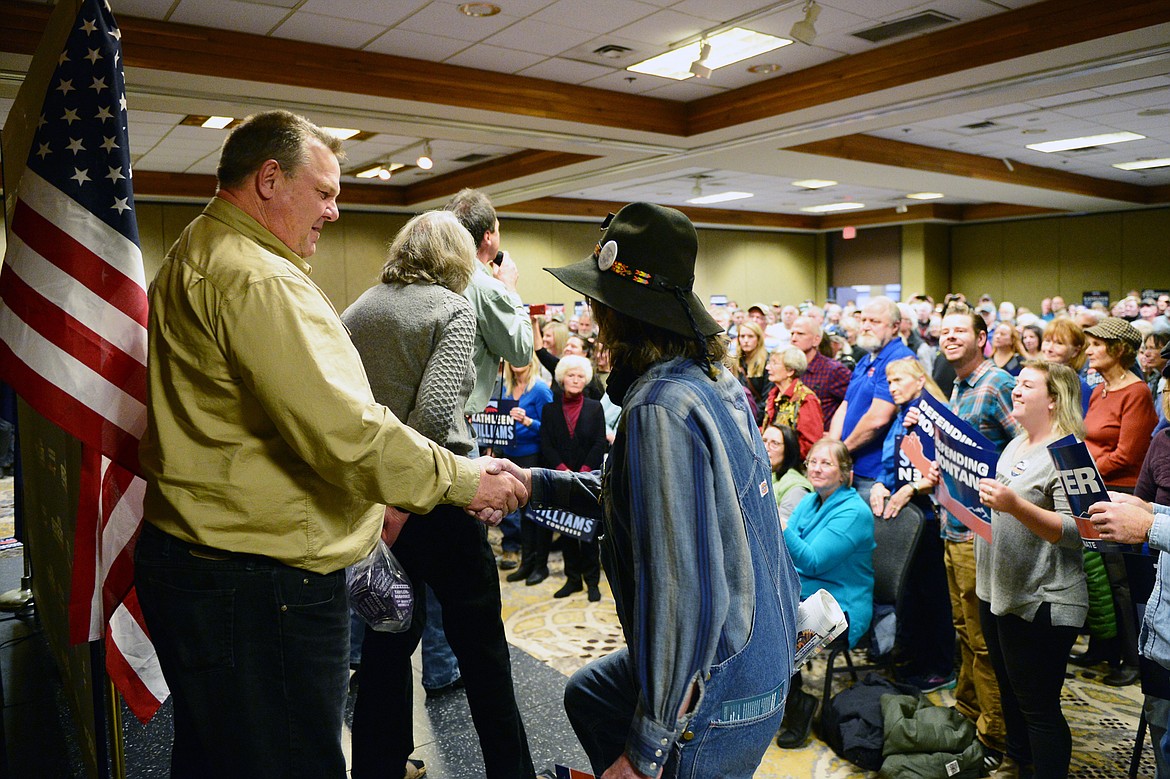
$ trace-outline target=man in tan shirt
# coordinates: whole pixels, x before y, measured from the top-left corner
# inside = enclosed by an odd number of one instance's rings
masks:
[[[340,740],[348,663],[348,614],[344,568],[369,554],[380,531],[390,540],[395,531],[384,504],[423,515],[438,503],[457,504],[493,524],[527,498],[522,485],[490,462],[461,459],[411,430],[375,401],[357,353],[330,301],[310,279],[308,262],[325,223],[337,220],[341,143],[303,118],[279,110],[249,117],[226,139],[218,168],[218,194],[173,245],[150,291],[147,429],[140,449],[147,485],[144,526],[136,550],[136,581],[144,614],[175,702],[172,776],[346,776]]]

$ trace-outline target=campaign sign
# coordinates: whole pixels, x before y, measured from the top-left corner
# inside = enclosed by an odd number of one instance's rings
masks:
[[[529,518],[550,529],[576,539],[589,542],[595,540],[599,521],[592,518],[581,516],[567,511],[556,509],[545,509],[529,508],[528,513]]]
[[[570,768],[556,763],[555,768],[556,779],[595,779],[593,774]]]
[[[470,415],[470,422],[475,432],[477,445],[481,448],[503,446],[511,444],[514,438],[516,421],[508,413],[517,405],[517,401],[510,399],[501,399],[497,398],[482,412]]]
[[[1123,552],[1137,554],[1144,554],[1143,545],[1122,544],[1101,539],[1098,531],[1089,519],[1089,507],[1095,503],[1111,501],[1106,487],[1085,444],[1070,434],[1047,447],[1056,467],[1069,502],[1071,512],[1076,522],[1084,547],[1097,552]]]
[[[934,427],[934,442],[941,479],[936,495],[939,503],[961,523],[987,541],[991,541],[991,513],[979,500],[978,484],[980,479],[994,477],[998,453],[990,441],[969,424],[957,416],[943,403],[927,393],[923,393],[919,399],[920,418],[929,422]]]

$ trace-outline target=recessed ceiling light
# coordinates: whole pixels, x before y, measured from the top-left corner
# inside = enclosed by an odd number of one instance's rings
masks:
[[[473,3],[464,3],[458,6],[458,10],[463,14],[470,17],[487,17],[496,15],[501,11],[500,7],[490,3],[475,2]]]
[[[833,186],[837,185],[838,181],[828,180],[808,179],[804,180],[793,181],[791,185],[802,188],[814,190]]]
[[[1021,134],[1042,134],[1047,132],[1047,130],[1042,128],[1030,128],[1021,130]]]
[[[762,64],[758,64],[747,68],[747,72],[755,74],[769,74],[781,70],[781,66],[779,64],[771,63],[766,63]]]
[[[701,57],[703,43],[710,44],[711,50],[703,64],[712,71],[790,44],[791,40],[777,37],[737,27],[648,59],[626,68],[630,71],[678,80],[684,80],[694,76],[690,69],[692,63]]]
[[[853,202],[840,202],[804,207],[799,210],[810,213],[827,213],[860,209],[865,207],[865,204]]]
[[[357,129],[342,128],[323,126],[320,129],[342,140],[348,140],[358,135],[362,132]]]
[[[209,116],[201,123],[201,127],[212,129],[224,129],[233,123],[234,119],[233,117],[220,116]]]
[[[699,205],[703,205],[719,203],[749,198],[754,197],[753,193],[737,191],[728,191],[724,192],[697,197],[687,200],[688,203]]]
[[[1124,170],[1143,170],[1170,166],[1170,158],[1158,158],[1156,159],[1142,159],[1130,162],[1113,164],[1112,167]]]
[[[1145,136],[1130,132],[1118,132],[1105,134],[1059,140],[1027,145],[1026,148],[1047,153],[1057,152],[1125,142],[1144,139]]]
[[[945,197],[944,193],[930,192],[920,192],[905,195],[907,198],[917,200],[931,200]]]

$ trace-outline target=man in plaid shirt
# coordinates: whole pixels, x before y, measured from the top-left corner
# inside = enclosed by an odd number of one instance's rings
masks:
[[[994,765],[1005,747],[1005,731],[997,681],[988,653],[979,618],[979,602],[976,592],[973,532],[944,510],[941,531],[944,540],[944,554],[956,633],[959,639],[961,659],[955,695],[957,711],[976,723],[979,738],[989,750]],[[964,304],[956,304],[947,309],[940,332],[940,345],[943,356],[955,368],[956,378],[950,401],[951,410],[985,436],[999,451],[1022,430],[1011,415],[1014,378],[983,356],[988,335],[985,320]]]
[[[806,371],[800,381],[816,394],[821,403],[824,421],[824,427],[827,432],[833,416],[845,396],[851,376],[851,370],[837,360],[827,357],[819,352],[818,348],[823,336],[823,329],[810,317],[797,317],[789,329],[792,346],[802,350],[805,354],[808,364]]]

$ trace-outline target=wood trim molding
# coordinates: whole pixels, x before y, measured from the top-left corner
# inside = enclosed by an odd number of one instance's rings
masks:
[[[680,207],[679,210],[695,223],[724,225],[730,227],[806,230],[819,230],[819,217],[812,216],[719,209]],[[610,213],[615,213],[627,203],[569,198],[547,197],[503,205],[497,208],[498,212],[574,217],[587,217],[602,220]]]
[[[412,184],[405,188],[405,204],[414,204],[452,195],[465,187],[481,188],[498,183],[517,180],[523,177],[570,165],[597,159],[595,156],[563,152],[532,150],[524,150],[501,158],[490,160],[440,176],[435,177]]]
[[[933,78],[1159,24],[1170,22],[1170,4],[1162,0],[1131,0],[1109,3],[1098,0],[1050,0],[977,20],[801,70],[687,104],[687,135],[696,135]]]
[[[784,150],[789,151],[933,172],[1070,193],[1134,203],[1147,204],[1155,193],[1152,188],[1065,172],[1011,160],[1014,170],[1009,170],[1001,159],[930,147],[862,134],[856,134],[832,139],[789,147]]]

